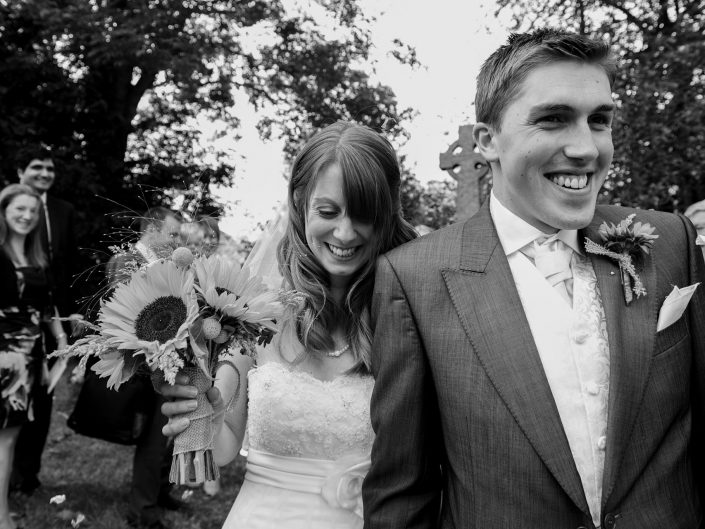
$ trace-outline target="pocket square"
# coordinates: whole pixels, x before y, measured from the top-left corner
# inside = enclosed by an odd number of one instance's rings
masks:
[[[666,298],[660,310],[657,323],[657,333],[673,324],[681,317],[687,306],[693,294],[700,283],[695,284],[682,288],[675,286]]]

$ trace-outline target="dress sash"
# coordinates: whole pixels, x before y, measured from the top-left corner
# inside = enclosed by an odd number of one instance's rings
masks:
[[[350,510],[361,516],[362,512],[361,492],[362,482],[370,466],[369,456],[356,455],[346,456],[336,460],[331,460],[283,456],[250,448],[248,454],[245,479],[256,483],[305,493],[320,494],[331,506]]]

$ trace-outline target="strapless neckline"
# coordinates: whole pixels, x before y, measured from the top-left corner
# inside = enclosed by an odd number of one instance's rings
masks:
[[[370,398],[374,383],[372,376],[343,374],[328,381],[319,379],[309,373],[290,369],[287,365],[275,361],[265,363],[248,373],[248,438],[250,447],[276,455],[334,460],[351,453],[364,453],[370,451],[374,436],[370,422],[369,408]]]
[[[329,380],[323,380],[306,371],[301,371],[290,369],[285,365],[276,361],[270,361],[259,366],[252,372],[254,373],[267,367],[267,366],[271,366],[292,376],[311,380],[324,386],[329,385],[334,385],[338,383],[344,383],[353,380],[364,379],[372,375],[359,375],[342,373]]]

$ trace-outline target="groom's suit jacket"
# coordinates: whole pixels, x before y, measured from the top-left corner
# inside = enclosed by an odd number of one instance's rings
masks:
[[[376,379],[372,400],[372,423],[377,435],[372,454],[372,466],[363,486],[365,529],[418,528],[594,528],[569,445],[504,252],[486,204],[474,218],[420,238],[390,252],[379,259],[371,314],[374,324],[373,372]],[[705,283],[698,288],[682,318],[657,334],[657,317],[664,299],[672,289],[705,280],[705,269],[693,227],[683,216],[614,207],[598,207],[593,222],[578,235],[601,243],[597,230],[603,219],[616,224],[634,212],[638,221],[650,223],[659,235],[640,275],[648,294],[626,306],[617,264],[609,258],[590,256],[606,313],[611,372],[601,526],[605,529],[697,528],[702,524],[705,474],[703,438],[705,391]]]

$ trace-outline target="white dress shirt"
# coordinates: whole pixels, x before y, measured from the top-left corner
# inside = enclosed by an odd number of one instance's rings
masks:
[[[589,260],[582,252],[578,243],[577,230],[561,230],[557,237],[574,250],[571,262],[573,277],[573,302],[571,307],[520,250],[544,234],[504,207],[492,192],[490,199],[490,211],[501,244],[506,254],[513,277],[574,459],[594,524],[599,528],[605,452],[609,387],[609,348],[606,329],[606,320],[594,271]]]

